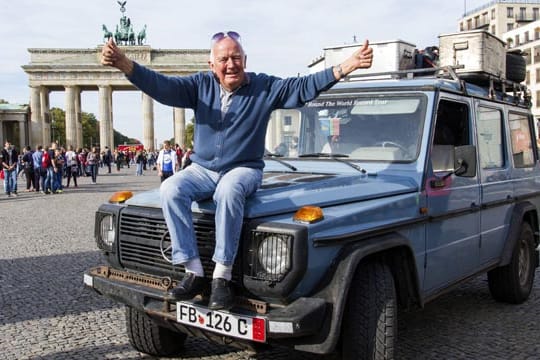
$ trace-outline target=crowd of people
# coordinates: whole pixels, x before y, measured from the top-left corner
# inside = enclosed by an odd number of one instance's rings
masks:
[[[143,150],[133,151],[121,151],[116,148],[113,152],[107,147],[101,151],[98,147],[74,149],[71,145],[64,147],[55,142],[47,146],[37,145],[34,150],[29,146],[24,147],[20,152],[11,142],[6,141],[3,148],[0,152],[0,178],[3,182],[4,193],[9,197],[18,197],[18,191],[35,192],[46,194],[59,194],[71,186],[78,188],[78,177],[91,177],[91,184],[97,184],[99,169],[111,174],[114,164],[118,172],[124,167],[135,166],[135,175],[142,176],[144,170],[156,171],[163,181],[162,171],[164,164],[164,157],[159,158],[159,154],[163,153],[166,144],[171,149],[169,140],[164,142],[164,148],[159,152]],[[174,149],[175,171],[185,168],[190,162],[189,156],[192,152],[190,148],[183,149],[180,145],[176,144]]]

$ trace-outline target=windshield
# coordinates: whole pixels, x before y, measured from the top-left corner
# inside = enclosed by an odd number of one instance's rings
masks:
[[[419,149],[427,100],[425,96],[419,94],[412,96],[384,95],[361,96],[321,97],[310,102],[300,109],[275,111],[272,116],[267,135],[267,151],[273,154],[286,157],[294,157],[312,154],[330,154],[345,155],[352,160],[383,161],[412,161],[416,159]]]

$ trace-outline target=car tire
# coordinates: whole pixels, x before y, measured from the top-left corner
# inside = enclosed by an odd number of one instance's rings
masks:
[[[348,299],[343,318],[341,351],[343,359],[393,359],[394,355],[395,341],[397,337],[397,298],[392,273],[386,264],[378,262],[371,262],[359,266],[350,287]]]
[[[169,356],[178,355],[182,352],[187,335],[183,333],[174,331],[160,326],[147,315],[143,312],[126,305],[126,320],[127,332],[130,344],[138,351],[154,356]]]
[[[515,304],[520,304],[527,300],[531,292],[534,280],[535,270],[535,247],[533,231],[528,223],[524,222],[521,226],[521,230],[513,251],[511,260],[509,264],[501,267],[496,268],[488,272],[488,279],[489,289],[492,296],[497,301]]]
[[[511,81],[519,83],[524,81],[526,77],[526,59],[522,56],[521,52],[507,52],[506,57],[506,78]]]

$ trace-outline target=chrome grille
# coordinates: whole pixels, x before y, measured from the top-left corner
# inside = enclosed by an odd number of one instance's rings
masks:
[[[161,240],[164,236],[164,248],[170,246],[170,240],[164,218],[160,209],[132,208],[128,207],[121,213],[119,234],[120,260],[124,268],[160,275],[172,275],[176,277],[184,273],[183,267],[173,265],[163,258],[160,246]],[[215,243],[215,227],[213,215],[194,216],[194,227],[201,258],[207,276],[211,277],[214,265],[211,259],[214,251]]]

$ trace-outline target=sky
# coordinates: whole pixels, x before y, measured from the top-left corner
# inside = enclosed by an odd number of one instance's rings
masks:
[[[215,32],[233,30],[241,34],[243,46],[248,56],[247,70],[284,77],[308,74],[308,64],[322,55],[324,48],[368,40],[375,42],[380,41],[401,40],[414,44],[420,49],[438,44],[438,35],[456,32],[465,10],[472,10],[491,1],[488,0],[423,0],[380,0],[376,1],[346,0],[309,1],[305,0],[241,0],[231,1],[189,0],[127,0],[125,15],[130,18],[136,32],[146,24],[147,44],[153,48],[170,49],[209,49],[211,37]],[[121,18],[120,6],[116,0],[20,0],[14,1],[0,0],[0,36],[2,47],[0,54],[0,98],[14,104],[29,104],[28,77],[21,67],[30,63],[29,48],[95,48],[103,43],[102,23],[112,30]],[[113,113],[114,129],[129,137],[142,139],[142,111],[141,98],[138,92],[113,91]],[[154,103],[154,135],[158,144],[173,136],[172,108]],[[81,96],[82,111],[99,115],[97,92],[86,91]],[[50,106],[64,109],[64,92],[51,92]],[[187,111],[185,119],[190,120],[193,115]]]

